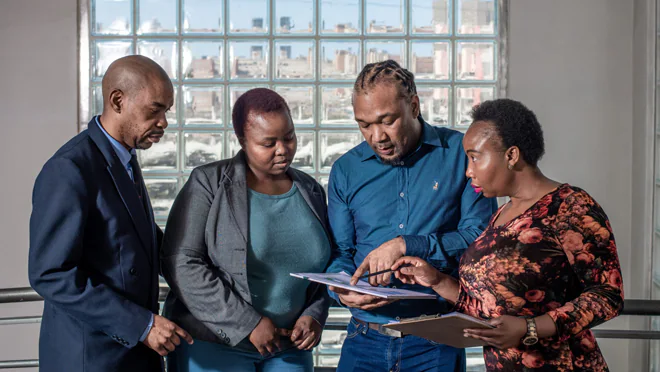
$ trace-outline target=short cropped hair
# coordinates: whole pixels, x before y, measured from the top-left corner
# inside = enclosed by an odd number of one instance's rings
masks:
[[[520,102],[509,99],[497,99],[483,102],[472,109],[471,114],[474,122],[479,121],[488,122],[492,124],[501,142],[505,149],[515,146],[519,147],[523,160],[532,166],[536,166],[543,155],[545,151],[543,132],[540,124],[535,114]]]
[[[244,138],[245,134],[245,129],[246,123],[250,115],[255,114],[259,114],[275,112],[284,112],[290,116],[290,109],[284,98],[274,91],[266,88],[256,88],[248,91],[241,95],[235,103],[232,112],[232,123],[235,135],[239,138]]]

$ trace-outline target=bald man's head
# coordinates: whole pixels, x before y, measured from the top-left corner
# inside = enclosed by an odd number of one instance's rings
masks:
[[[156,80],[166,81],[170,81],[169,77],[162,67],[149,58],[138,55],[132,55],[120,58],[111,63],[104,76],[102,82],[102,91],[104,103],[109,99],[111,92],[116,89],[120,89],[125,94],[132,95],[140,91],[145,88],[147,84],[152,83]]]
[[[133,55],[118,59],[111,64],[106,72],[102,81],[102,89],[104,106],[101,123],[108,133],[128,148],[146,149],[159,140],[162,136],[167,125],[165,114],[173,104],[173,87],[170,79],[166,72],[154,61],[144,56]]]

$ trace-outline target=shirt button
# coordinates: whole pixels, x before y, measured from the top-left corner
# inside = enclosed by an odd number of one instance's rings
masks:
[[[398,195],[401,195],[399,196],[403,198],[405,194],[402,192]]]
[[[401,223],[399,226],[400,229],[403,229],[404,227],[403,223],[402,225]]]

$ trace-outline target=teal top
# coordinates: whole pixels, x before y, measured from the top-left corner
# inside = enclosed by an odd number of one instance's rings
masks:
[[[330,257],[330,243],[322,225],[309,206],[294,183],[292,187],[287,193],[279,195],[267,195],[248,189],[249,221],[249,231],[247,261],[247,273],[248,283],[252,296],[252,306],[261,314],[271,319],[277,327],[291,329],[303,310],[307,299],[306,290],[310,282],[289,276],[294,272],[323,272]]]

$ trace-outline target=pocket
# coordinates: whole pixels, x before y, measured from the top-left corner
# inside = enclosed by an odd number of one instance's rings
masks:
[[[445,345],[428,339],[425,339],[428,343],[434,346],[445,346]]]
[[[363,331],[366,326],[364,324],[358,323],[352,316],[351,318],[347,328],[347,334],[346,339],[351,339],[357,336],[359,333],[363,332]]]

